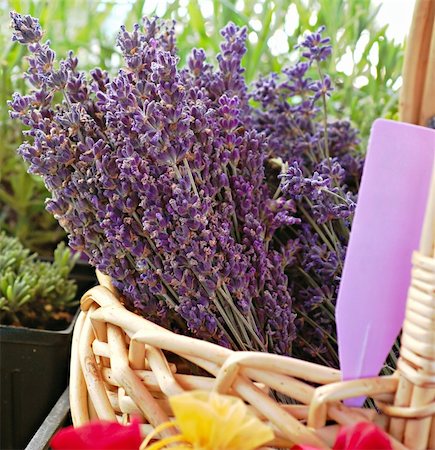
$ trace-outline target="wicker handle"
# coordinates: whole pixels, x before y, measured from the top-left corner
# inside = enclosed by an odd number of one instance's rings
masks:
[[[408,295],[407,307],[402,338],[401,355],[398,365],[399,382],[394,401],[394,408],[403,408],[415,413],[419,409],[435,410],[435,358],[434,354],[435,342],[435,272],[434,259],[435,217],[435,161],[419,251],[414,254],[411,286]],[[399,109],[400,120],[420,125],[434,127],[435,103],[435,0],[417,0],[404,62],[403,79]],[[389,430],[390,434],[411,448],[420,449],[435,448],[435,419],[432,412],[428,417],[420,419],[416,418],[409,420],[393,418],[390,423]]]
[[[401,91],[399,110],[400,121],[427,126],[435,114],[435,29],[434,25],[435,17],[435,0],[417,0],[414,12],[409,39],[406,49],[403,73],[403,85]]]

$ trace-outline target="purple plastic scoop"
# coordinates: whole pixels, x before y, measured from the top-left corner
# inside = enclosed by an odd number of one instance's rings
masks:
[[[340,364],[344,380],[377,376],[401,328],[404,318],[406,300],[410,279],[412,252],[418,248],[435,155],[435,130],[388,120],[378,119],[373,125],[354,219],[338,296],[336,316]],[[352,404],[360,406],[362,399],[353,399]]]

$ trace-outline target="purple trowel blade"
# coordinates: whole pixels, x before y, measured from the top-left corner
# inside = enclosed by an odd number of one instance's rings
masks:
[[[379,118],[373,125],[353,224],[338,296],[336,316],[340,364],[344,380],[366,377],[377,376],[401,328],[404,318],[406,300],[410,279],[412,252],[418,248],[431,177],[435,151],[435,130]],[[353,404],[361,405],[361,399],[354,399]]]

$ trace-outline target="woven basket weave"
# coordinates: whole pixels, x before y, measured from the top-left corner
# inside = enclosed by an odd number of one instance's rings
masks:
[[[339,371],[292,358],[257,352],[235,352],[207,342],[175,334],[125,309],[107,277],[98,273],[100,285],[89,290],[83,297],[81,303],[82,311],[76,325],[73,339],[70,384],[70,399],[73,422],[77,427],[95,418],[128,422],[131,415],[141,415],[145,423],[143,430],[147,433],[172,416],[167,397],[194,389],[212,390],[241,397],[259,417],[272,425],[275,435],[271,447],[290,447],[296,443],[330,449],[340,426],[365,421],[374,421],[390,434],[395,449],[435,449],[435,258],[434,250],[435,228],[435,168],[419,251],[413,255],[413,270],[402,337],[401,353],[396,374],[389,376],[342,382]],[[435,33],[434,28],[435,0],[418,0],[416,7],[406,56],[400,111],[401,120],[424,125],[435,113]],[[346,407],[342,399],[367,395],[374,400],[379,411]],[[183,359],[210,375],[204,376],[177,373]],[[298,404],[281,404],[269,395],[270,389],[291,398]],[[161,437],[173,434],[173,429],[161,432]]]

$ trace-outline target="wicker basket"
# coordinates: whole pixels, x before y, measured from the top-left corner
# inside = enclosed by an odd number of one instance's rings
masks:
[[[235,352],[207,342],[175,334],[125,309],[107,277],[98,273],[100,285],[89,290],[83,297],[81,303],[82,311],[76,325],[73,340],[70,385],[70,399],[73,422],[77,427],[95,418],[128,422],[131,415],[142,415],[146,434],[172,415],[167,397],[194,389],[212,390],[241,397],[260,418],[272,425],[275,435],[272,447],[290,447],[296,443],[331,448],[340,425],[349,425],[362,421],[374,421],[390,434],[395,449],[435,449],[435,265],[434,250],[435,228],[435,169],[419,252],[414,253],[412,278],[403,330],[401,354],[396,373],[391,376],[341,382],[340,371],[292,358],[257,352]],[[418,0],[416,8],[405,63],[401,105],[401,120],[424,125],[434,113],[435,83],[435,32],[433,28],[435,12],[435,0]],[[168,361],[168,355],[176,355],[175,361],[185,360],[211,375],[201,376],[177,373],[177,365]],[[347,407],[341,400],[358,396],[370,396],[380,411]],[[281,404],[269,396],[270,389],[294,399],[297,404]],[[161,437],[175,433],[170,429],[161,433]]]

